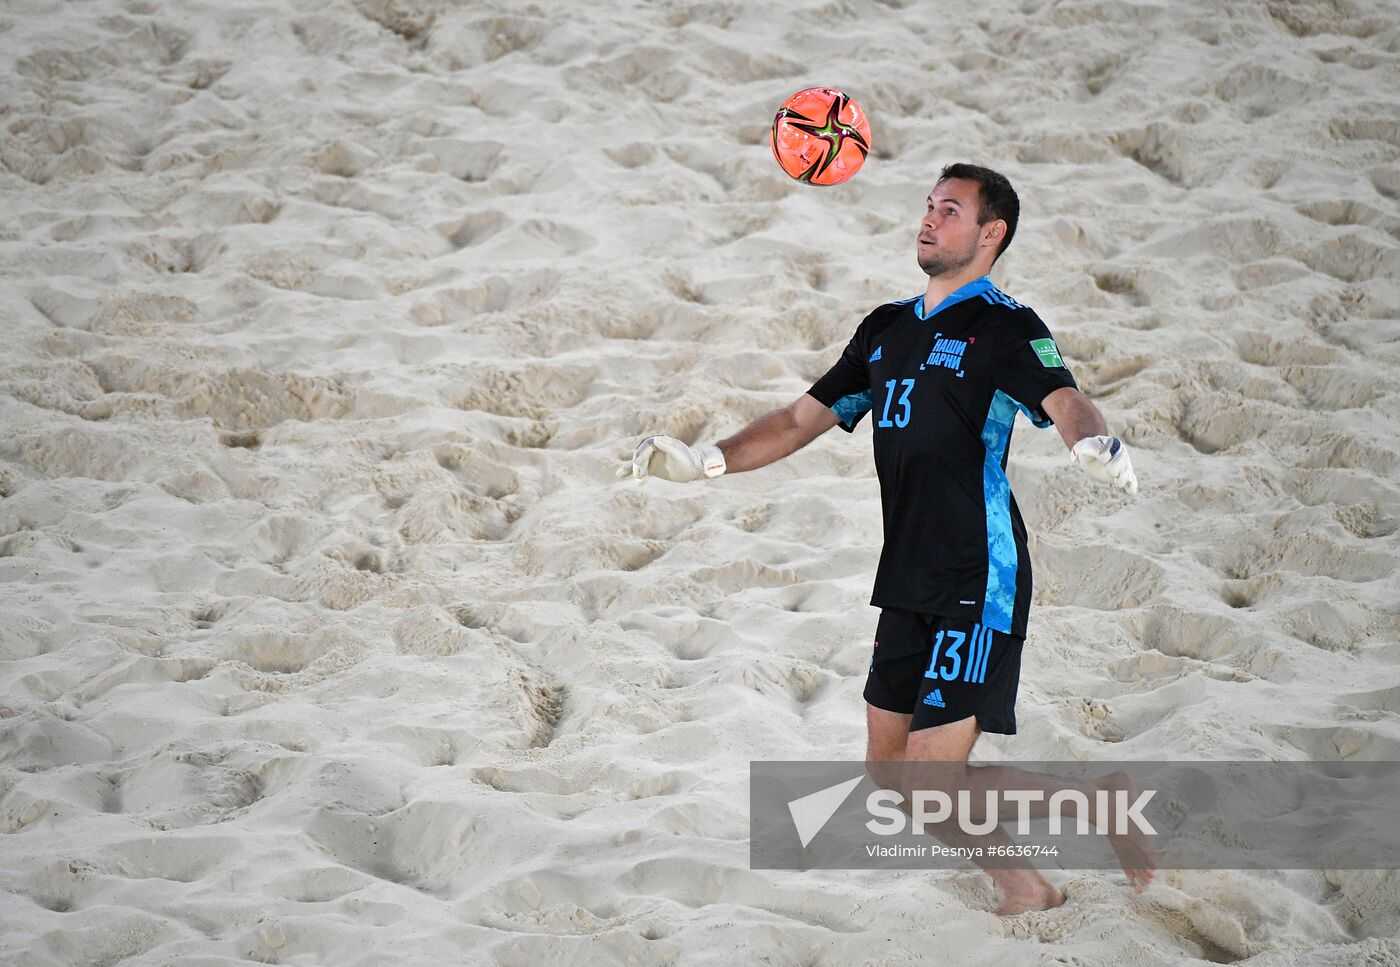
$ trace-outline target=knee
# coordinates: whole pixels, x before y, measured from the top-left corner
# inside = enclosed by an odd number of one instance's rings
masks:
[[[878,744],[872,743],[868,745],[866,756],[866,772],[873,782],[883,788],[893,787],[899,782],[907,751],[906,743],[890,744]]]
[[[890,739],[879,741],[873,738],[869,739],[867,743],[866,760],[867,764],[892,761],[897,762],[902,761],[907,757],[908,749],[907,735],[898,740]]]

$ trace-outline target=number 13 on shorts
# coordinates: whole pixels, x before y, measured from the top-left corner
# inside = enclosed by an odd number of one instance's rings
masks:
[[[970,635],[957,629],[940,629],[936,637],[929,665],[924,677],[935,680],[952,681],[961,677],[962,681],[975,684],[984,682],[992,640],[992,629],[975,624]]]

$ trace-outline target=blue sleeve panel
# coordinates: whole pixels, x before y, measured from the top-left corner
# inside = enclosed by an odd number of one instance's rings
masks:
[[[830,408],[841,421],[839,425],[848,432],[852,432],[863,416],[872,409],[872,391],[868,389],[861,392],[845,396],[836,401]]]

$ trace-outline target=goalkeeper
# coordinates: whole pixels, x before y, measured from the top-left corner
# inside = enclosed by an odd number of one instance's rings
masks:
[[[803,396],[717,443],[692,447],[668,436],[647,436],[618,475],[689,482],[760,468],[795,452],[835,425],[849,433],[869,414],[882,503],[884,540],[870,603],[881,609],[867,684],[868,761],[966,760],[980,732],[1016,733],[1015,702],[1033,583],[1025,528],[1005,474],[1013,424],[1020,413],[1038,427],[1055,426],[1077,464],[1097,481],[1136,495],[1138,484],[1125,446],[1109,433],[1100,412],[1080,391],[1048,328],[1034,311],[997,289],[987,274],[1014,234],[1019,212],[1018,198],[1006,178],[986,168],[957,163],[943,170],[929,197],[917,240],[917,259],[929,282],[921,295],[877,307],[864,318],[835,364]],[[1064,897],[1035,870],[988,870],[1003,893],[1002,914],[1055,906]],[[1152,878],[1151,845],[1119,839],[1113,843],[1133,885],[1141,890]]]

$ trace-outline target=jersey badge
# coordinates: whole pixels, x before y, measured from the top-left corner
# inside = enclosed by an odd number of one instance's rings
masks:
[[[964,340],[943,338],[941,332],[936,332],[934,339],[934,345],[925,362],[918,369],[923,370],[930,366],[941,366],[955,371],[957,378],[964,377],[963,359],[967,350],[975,341],[975,337]]]
[[[880,359],[882,354],[882,346],[878,346],[874,352],[869,358],[868,362],[872,363]]]
[[[1052,338],[1043,338],[1030,341],[1030,345],[1043,365],[1048,368],[1059,367],[1063,368],[1065,365],[1059,353],[1057,346]]]

